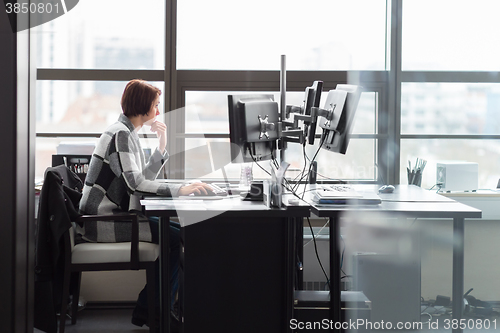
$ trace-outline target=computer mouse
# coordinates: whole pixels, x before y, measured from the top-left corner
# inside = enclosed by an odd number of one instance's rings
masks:
[[[395,189],[396,188],[392,185],[383,185],[383,186],[379,188],[379,193],[393,193]]]

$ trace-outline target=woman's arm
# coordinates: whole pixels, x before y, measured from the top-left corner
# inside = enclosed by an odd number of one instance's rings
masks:
[[[159,139],[159,144],[158,148],[161,153],[164,153],[166,148],[167,140],[167,127],[163,122],[156,120],[151,126],[151,131],[156,132],[157,135]]]
[[[131,133],[126,131],[119,131],[113,137],[110,143],[109,158],[110,166],[115,175],[123,179],[128,191],[132,194],[137,192],[169,196],[176,196],[181,185],[168,184],[160,182],[150,179],[145,175],[155,171],[151,169],[157,169],[165,162],[158,161],[148,164],[148,169],[143,171],[138,158],[139,153],[131,137]],[[157,156],[152,159],[159,158]]]

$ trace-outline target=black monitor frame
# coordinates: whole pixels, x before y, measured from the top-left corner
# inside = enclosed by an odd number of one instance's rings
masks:
[[[265,160],[271,160],[276,157],[278,133],[279,111],[278,105],[274,100],[274,96],[269,94],[242,94],[240,95],[228,95],[228,104],[230,135],[231,149],[231,159],[233,163],[254,162]]]

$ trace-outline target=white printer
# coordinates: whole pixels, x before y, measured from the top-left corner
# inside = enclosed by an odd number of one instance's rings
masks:
[[[478,189],[478,163],[472,162],[450,161],[445,161],[437,163],[436,183],[441,185],[441,191],[473,191]]]

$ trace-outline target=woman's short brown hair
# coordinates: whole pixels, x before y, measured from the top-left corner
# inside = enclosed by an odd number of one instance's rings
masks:
[[[134,79],[127,83],[122,96],[121,104],[124,115],[128,117],[142,115],[146,115],[150,110],[157,96],[161,95],[161,90],[145,81],[138,79]]]

